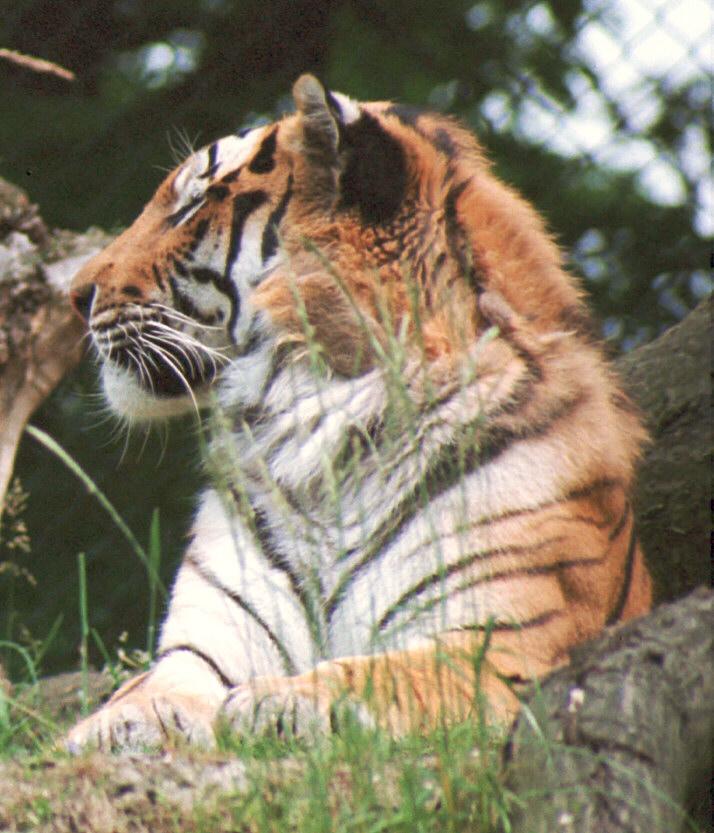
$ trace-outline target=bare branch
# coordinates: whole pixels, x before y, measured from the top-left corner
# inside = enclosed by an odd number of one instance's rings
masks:
[[[4,48],[0,48],[0,58],[34,72],[52,74],[69,82],[73,82],[76,77],[73,72],[53,62],[31,56],[26,55],[17,51]]]

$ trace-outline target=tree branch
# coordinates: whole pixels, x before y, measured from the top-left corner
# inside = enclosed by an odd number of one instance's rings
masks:
[[[99,230],[91,230],[83,234],[60,232],[49,234],[37,212],[21,190],[0,179],[0,522],[5,494],[11,478],[17,446],[27,420],[81,356],[80,343],[85,329],[70,308],[67,291],[70,278],[86,260],[106,245],[111,238]]]

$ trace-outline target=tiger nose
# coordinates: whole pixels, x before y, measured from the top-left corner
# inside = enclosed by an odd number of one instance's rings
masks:
[[[89,321],[93,301],[96,294],[96,285],[93,283],[88,283],[70,291],[70,300],[75,310],[85,321]]]

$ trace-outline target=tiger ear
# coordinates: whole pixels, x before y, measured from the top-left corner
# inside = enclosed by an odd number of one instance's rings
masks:
[[[340,111],[335,106],[334,98],[313,75],[303,73],[293,85],[293,96],[299,118],[299,126],[302,151],[313,160],[331,166],[337,164],[340,135]]]

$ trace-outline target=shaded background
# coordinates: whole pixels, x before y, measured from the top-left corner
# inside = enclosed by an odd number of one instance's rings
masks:
[[[272,119],[290,107],[290,84],[306,69],[317,73],[328,85],[361,99],[391,98],[456,114],[477,132],[501,176],[537,204],[569,255],[572,270],[583,276],[606,335],[616,349],[627,349],[649,340],[686,314],[711,289],[707,240],[714,228],[714,188],[710,168],[711,11],[706,0],[552,0],[548,2],[313,0],[75,0],[4,0],[0,23],[0,45],[54,61],[76,72],[74,84],[0,63],[0,174],[27,191],[49,225],[80,230],[95,224],[111,231],[129,224],[165,174],[188,150],[239,128]],[[28,438],[21,448],[17,471],[29,497],[23,514],[32,540],[29,554],[0,542],[0,638],[23,642],[43,652],[44,671],[77,665],[77,552],[87,553],[91,621],[112,651],[126,629],[129,644],[144,645],[149,595],[144,571],[110,521],[59,461]],[[116,426],[103,419],[89,362],[55,394],[33,421],[64,444],[119,508],[140,539],[146,543],[152,511],[160,510],[163,573],[168,581],[175,568],[200,475],[194,426],[172,425],[169,435],[112,439]],[[35,587],[7,564],[25,567],[37,580]]]

